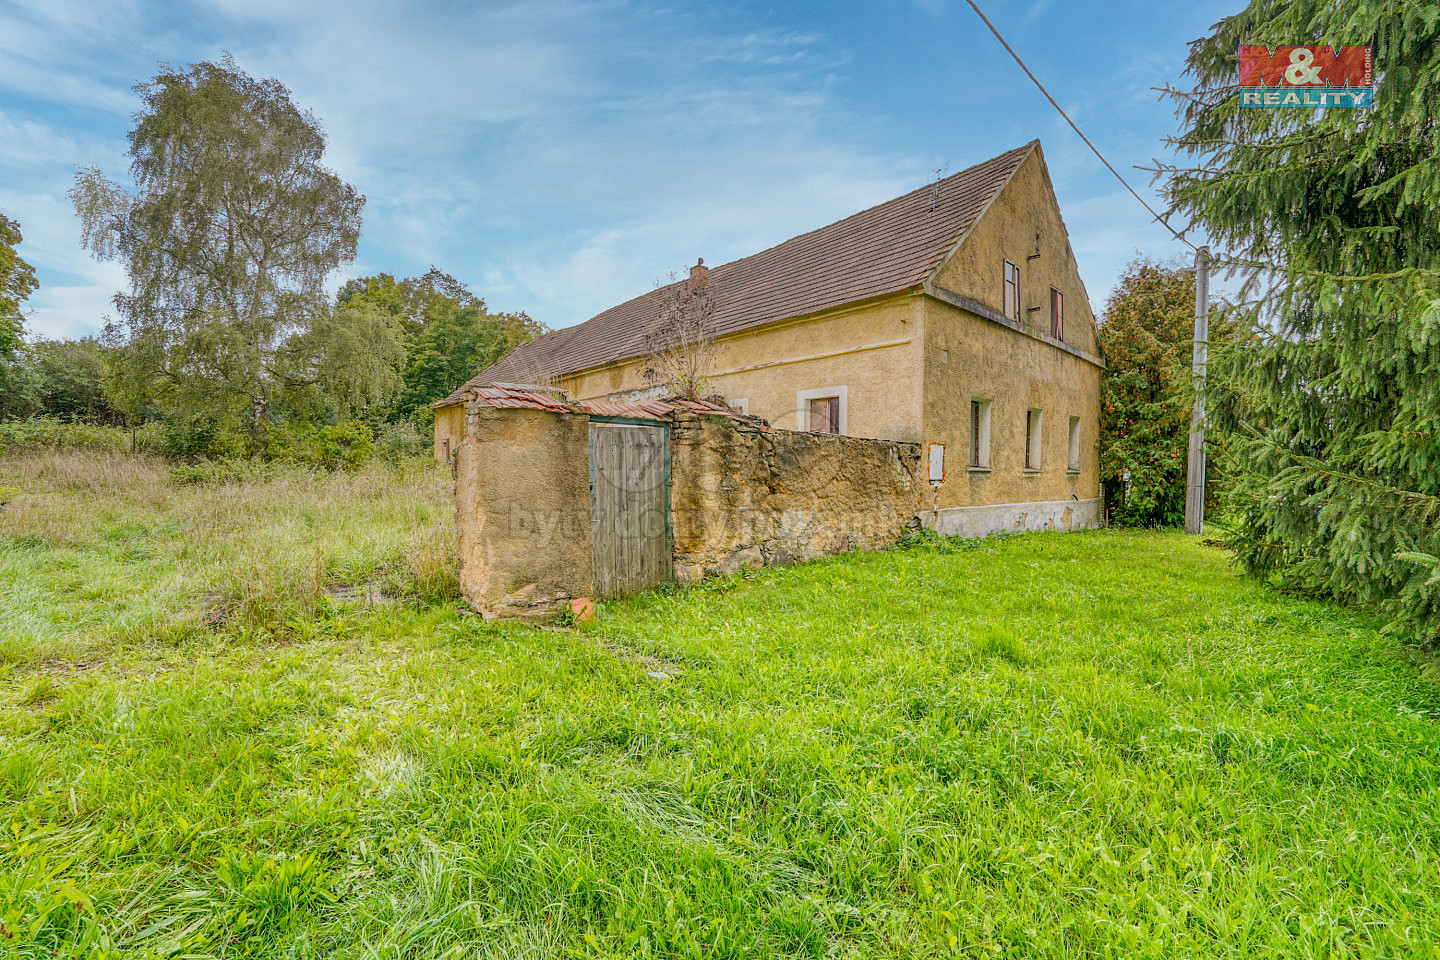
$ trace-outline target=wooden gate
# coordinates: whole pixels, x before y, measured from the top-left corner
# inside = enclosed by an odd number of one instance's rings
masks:
[[[632,593],[672,578],[672,563],[669,508],[669,425],[591,418],[589,439],[594,589],[597,597],[614,597]]]

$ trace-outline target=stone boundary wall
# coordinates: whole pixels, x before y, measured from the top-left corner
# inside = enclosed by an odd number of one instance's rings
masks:
[[[671,427],[672,475],[671,495],[676,579],[693,580],[737,570],[795,562],[853,549],[873,549],[892,545],[925,506],[931,488],[925,481],[920,444],[780,430],[765,431],[753,425],[722,416],[676,414]]]
[[[892,545],[925,507],[929,493],[919,444],[766,429],[728,416],[677,412],[671,419],[671,526],[676,579],[693,580],[737,570],[801,561],[850,549],[873,549]],[[472,607],[489,617],[534,617],[551,615],[593,592],[593,558],[589,477],[589,416],[584,413],[494,406],[468,403],[456,456],[457,532],[462,593]]]

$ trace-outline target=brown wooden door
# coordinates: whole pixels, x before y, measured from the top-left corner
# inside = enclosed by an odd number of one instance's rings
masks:
[[[669,456],[668,427],[592,420],[590,426],[590,462],[594,590],[597,597],[615,597],[637,592],[672,577],[668,491]]]

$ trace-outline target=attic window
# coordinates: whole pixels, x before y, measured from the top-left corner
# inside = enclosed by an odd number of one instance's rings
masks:
[[[1051,286],[1050,293],[1051,336],[1058,340],[1064,340],[1063,293]]]
[[[1011,261],[1004,260],[1004,287],[1003,298],[1004,314],[1007,318],[1018,320],[1020,313],[1019,267]]]

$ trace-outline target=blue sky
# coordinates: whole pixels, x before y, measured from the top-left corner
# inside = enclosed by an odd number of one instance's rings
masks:
[[[329,164],[368,197],[360,254],[345,275],[422,273],[432,263],[464,280],[495,309],[524,310],[553,328],[575,324],[703,257],[713,265],[743,256],[924,184],[940,166],[950,173],[1037,137],[1042,143],[1092,303],[1098,313],[1122,265],[1138,251],[1165,257],[1182,251],[1070,132],[962,1],[642,4],[617,0],[502,3],[263,0],[157,3],[138,0],[0,0],[0,209],[23,224],[23,252],[43,284],[31,300],[30,330],[45,337],[95,333],[125,277],[117,265],[96,263],[79,248],[79,224],[64,194],[79,162],[124,178],[126,137],[139,102],[131,88],[163,63],[184,64],[232,52],[244,70],[280,79],[322,122],[330,137]],[[1241,2],[986,0],[982,7],[1101,150],[1148,196],[1148,174],[1129,168],[1159,155],[1176,121],[1151,88],[1179,80],[1187,44]]]

